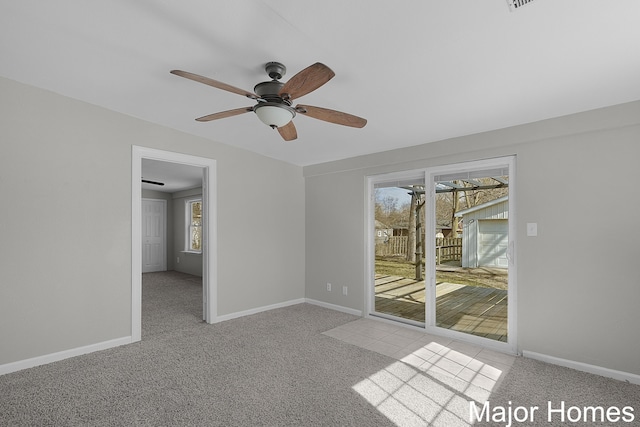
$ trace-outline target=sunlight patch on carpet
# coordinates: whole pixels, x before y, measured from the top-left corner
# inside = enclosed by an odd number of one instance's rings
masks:
[[[377,372],[355,385],[353,389],[390,420],[398,426],[423,426],[427,423],[434,426],[469,426],[474,424],[470,414],[470,406],[473,401],[480,405],[488,400],[490,395],[502,373],[500,369],[435,342],[431,342],[396,362]]]

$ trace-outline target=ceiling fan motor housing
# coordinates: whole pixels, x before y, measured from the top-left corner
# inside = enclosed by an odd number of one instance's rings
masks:
[[[291,102],[284,99],[279,95],[280,90],[285,84],[276,80],[271,80],[273,81],[263,82],[258,84],[254,87],[254,91],[259,97],[259,98],[269,102],[283,102],[287,104],[287,105],[291,105]]]

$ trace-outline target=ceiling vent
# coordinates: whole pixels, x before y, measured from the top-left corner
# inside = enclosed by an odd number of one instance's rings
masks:
[[[533,0],[507,0],[507,1],[512,12],[520,8],[521,7],[533,2]]]

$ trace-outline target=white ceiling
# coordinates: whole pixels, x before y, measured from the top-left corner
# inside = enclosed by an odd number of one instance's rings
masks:
[[[142,179],[148,181],[152,181],[158,183],[162,183],[162,185],[141,182],[141,188],[143,189],[159,191],[168,193],[201,187],[202,185],[203,169],[199,167],[190,165],[146,159],[142,159],[141,171]]]
[[[491,130],[640,99],[640,0],[537,0],[511,13],[506,0],[404,0],[400,1],[330,0],[315,2],[276,0],[223,1],[219,0],[95,0],[21,1],[0,0],[0,75],[139,118],[299,165],[307,165]],[[332,68],[337,75],[324,86],[300,99],[300,103],[339,110],[369,119],[365,129],[343,127],[299,115],[294,119],[299,139],[288,143],[251,113],[206,123],[195,122],[195,117],[254,104],[250,99],[169,74],[173,68],[200,74],[251,91],[257,82],[269,80],[262,68],[267,61],[282,61],[288,69],[283,81],[318,60]]]

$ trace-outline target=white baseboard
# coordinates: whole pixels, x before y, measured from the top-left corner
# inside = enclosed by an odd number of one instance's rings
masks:
[[[363,314],[361,310],[352,309],[350,308],[333,304],[317,300],[306,298],[304,302],[311,304],[338,311],[357,316],[361,318]]]
[[[0,365],[0,375],[6,374],[37,366],[46,364],[77,356],[111,348],[127,344],[134,342],[131,336],[112,340],[45,355]],[[214,323],[225,321],[275,309],[303,303],[307,303],[342,312],[362,317],[362,311],[320,301],[306,298],[301,298],[284,302],[233,313],[216,317]]]
[[[284,302],[256,308],[219,316],[215,319],[214,323],[230,320],[275,309],[303,303],[307,303],[338,311],[362,317],[362,311],[349,308],[308,298],[301,298]]]
[[[611,369],[598,366],[570,360],[559,358],[552,356],[529,351],[523,350],[523,357],[529,358],[553,364],[605,377],[640,385],[640,375]]]
[[[275,309],[303,303],[305,302],[305,298],[297,299],[260,307],[224,315],[217,316],[213,323],[216,323],[246,316],[258,313]]]
[[[71,349],[36,357],[0,365],[0,375],[2,375],[54,362],[81,355],[116,347],[123,345],[132,343],[132,337],[129,336]]]

